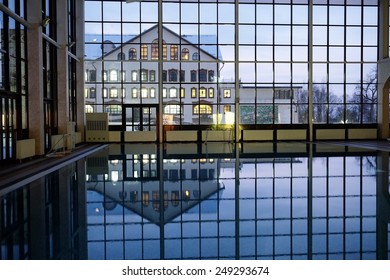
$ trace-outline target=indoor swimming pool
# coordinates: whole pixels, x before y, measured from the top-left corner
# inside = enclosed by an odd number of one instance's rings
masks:
[[[70,163],[64,167],[24,185],[0,189],[0,221],[1,259],[116,259],[120,260],[169,259],[336,259],[389,259],[390,219],[389,152],[332,143],[315,144],[288,142],[284,143],[249,143],[241,144],[219,143],[155,145],[151,144],[107,145],[92,155]]]

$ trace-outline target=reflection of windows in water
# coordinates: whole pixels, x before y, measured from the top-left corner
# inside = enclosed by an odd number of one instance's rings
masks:
[[[120,191],[119,193],[119,197],[121,200],[125,200],[127,196],[127,192],[125,191]]]
[[[143,175],[144,179],[145,177],[149,177],[149,170],[143,170]]]
[[[185,180],[186,178],[186,170],[182,169],[181,171],[180,169],[180,176],[181,180]]]
[[[160,211],[160,192],[158,191],[153,191],[152,194],[152,201],[153,209],[156,211]],[[168,207],[168,193],[166,190],[164,193],[164,199],[163,203],[164,205],[164,209],[167,209]]]
[[[208,173],[207,171],[209,170],[205,169],[201,169],[199,175],[199,179],[202,180],[207,180],[208,178]]]
[[[184,201],[186,201],[190,200],[190,191],[188,190],[184,190],[182,196]]]
[[[192,169],[191,172],[191,179],[193,180],[197,180],[198,179],[197,170],[198,169]]]
[[[200,196],[200,191],[198,190],[194,190],[193,193],[194,198],[199,198]]]
[[[163,170],[163,178],[164,180],[168,180],[168,170]]]
[[[157,171],[155,170],[151,170],[150,173],[150,177],[157,177]]]
[[[215,179],[215,169],[209,169],[209,179]]]
[[[178,170],[174,169],[170,170],[169,171],[169,179],[175,181],[179,180],[179,175]]]
[[[149,192],[145,191],[143,191],[142,194],[142,203],[144,207],[148,207],[149,205]]]
[[[132,191],[130,194],[130,202],[134,203],[138,202],[138,192],[136,191]]]
[[[179,191],[172,191],[171,194],[171,200],[172,206],[177,207],[179,204],[180,197],[179,195]]]

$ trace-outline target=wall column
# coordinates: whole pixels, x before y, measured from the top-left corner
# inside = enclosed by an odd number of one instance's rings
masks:
[[[76,54],[79,59],[76,64],[76,88],[77,116],[76,131],[81,133],[81,138],[84,142],[85,132],[84,130],[85,126],[85,116],[84,83],[84,54],[84,37],[85,33],[84,22],[84,0],[76,0],[76,23],[75,23],[77,27],[76,32]]]
[[[380,139],[387,139],[389,136],[389,93],[390,85],[388,81],[390,70],[389,47],[389,0],[379,1],[379,38],[378,47],[379,51],[378,72],[378,126],[379,130],[378,137]]]
[[[45,153],[44,142],[44,117],[43,94],[43,70],[42,72],[43,65],[42,42],[42,28],[40,24],[42,15],[40,1],[37,2],[33,1],[27,1],[28,21],[32,27],[27,29],[27,36],[28,78],[28,91],[29,137],[35,139],[36,151],[36,155],[42,155]]]
[[[58,111],[58,134],[67,134],[67,125],[69,118],[69,98],[68,94],[69,90],[68,81],[68,56],[67,52],[68,32],[68,17],[67,13],[68,9],[66,0],[57,1],[57,42],[60,46],[57,50],[57,89]]]

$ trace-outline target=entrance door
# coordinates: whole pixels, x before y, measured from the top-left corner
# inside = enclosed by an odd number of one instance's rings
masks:
[[[125,130],[125,142],[132,138],[135,139],[139,139],[139,137],[146,137],[142,139],[145,141],[156,141],[158,128],[157,123],[158,109],[157,105],[126,105],[123,118]]]

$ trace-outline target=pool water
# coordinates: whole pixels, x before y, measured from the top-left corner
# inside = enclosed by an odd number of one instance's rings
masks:
[[[172,259],[389,259],[390,217],[389,172],[389,153],[385,152],[332,144],[284,143],[250,143],[238,145],[226,143],[208,143],[204,144],[177,144],[161,145],[147,144],[111,145],[94,154],[28,184],[0,192],[0,217],[1,259]]]

